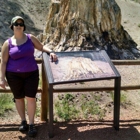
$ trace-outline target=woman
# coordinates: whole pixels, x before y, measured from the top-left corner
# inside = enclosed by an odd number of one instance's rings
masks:
[[[20,132],[29,130],[28,131],[28,135],[31,137],[36,136],[37,132],[34,125],[34,119],[36,107],[36,95],[38,86],[39,76],[38,67],[34,57],[34,49],[36,49],[50,53],[50,57],[51,57],[53,61],[57,61],[57,57],[53,52],[53,51],[44,46],[38,41],[36,37],[31,34],[25,34],[24,32],[26,28],[23,17],[17,16],[13,18],[12,18],[10,27],[13,31],[13,36],[5,41],[2,47],[1,53],[1,57],[0,78],[0,86],[5,89],[8,84],[14,96],[14,97],[17,110],[21,118],[21,125],[19,128]],[[29,125],[27,124],[25,112],[25,101],[24,99],[28,100],[27,101],[27,109],[29,121]]]

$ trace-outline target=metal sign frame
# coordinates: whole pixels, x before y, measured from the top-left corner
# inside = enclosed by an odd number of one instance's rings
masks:
[[[62,84],[66,84],[80,82],[103,80],[114,79],[114,116],[113,125],[116,130],[119,130],[119,125],[120,107],[120,93],[121,77],[119,73],[104,50],[100,50],[102,51],[82,51],[64,52],[56,52],[56,54],[58,57],[58,61],[56,62],[52,62],[49,55],[47,53],[43,52],[43,62],[45,74],[47,81],[48,85],[48,102],[49,116],[48,120],[49,128],[49,136],[50,138],[53,137],[54,133],[53,132],[53,89],[54,91],[53,86],[55,85]],[[79,57],[83,60],[86,58],[90,59],[91,61],[90,63],[96,62],[96,64],[101,68],[104,66],[100,65],[97,64],[101,62],[103,62],[101,63],[107,65],[108,73],[103,72],[97,75],[93,73],[91,75],[90,73],[90,78],[86,77],[69,79],[64,78],[62,81],[62,79],[65,74],[65,72],[61,75],[61,70],[64,71],[64,69],[69,69],[69,63],[67,64],[68,66],[63,68],[63,65],[66,59],[70,59],[68,60],[72,62],[72,59],[70,58],[76,58]],[[57,79],[55,74],[59,69],[60,77],[61,78]],[[104,68],[103,69],[104,72]]]

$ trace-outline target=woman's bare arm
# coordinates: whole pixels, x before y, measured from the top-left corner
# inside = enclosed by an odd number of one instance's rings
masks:
[[[7,62],[9,57],[9,52],[8,41],[5,41],[2,47],[1,52],[1,56],[0,71],[0,86],[5,89],[7,85],[7,83],[5,79],[5,75]]]

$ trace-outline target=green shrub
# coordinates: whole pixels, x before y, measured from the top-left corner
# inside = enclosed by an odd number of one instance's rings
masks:
[[[63,97],[59,95],[58,97],[60,100],[55,103],[55,108],[56,114],[61,120],[65,121],[69,121],[76,118],[77,115],[79,111],[77,110],[73,102],[74,102],[74,96],[70,94],[67,94]],[[54,119],[57,120],[57,118]]]
[[[0,93],[0,116],[4,115],[5,112],[9,110],[12,110],[14,107],[14,102],[12,101],[13,95],[8,93],[9,94],[5,93]]]
[[[39,98],[37,98],[36,106],[36,110],[35,114],[38,118],[40,116],[41,112],[41,99]]]
[[[67,94],[63,95],[58,95],[58,99],[55,99],[54,110],[55,116],[54,120],[57,121],[68,121],[80,119],[94,118],[95,116],[99,118],[99,120],[102,120],[105,115],[105,110],[100,108],[99,104],[98,103],[97,99],[100,100],[101,98],[101,96],[100,95],[96,95],[96,96],[91,94],[91,95],[84,94],[80,94],[78,97],[75,95],[70,94]]]
[[[120,96],[120,100],[121,104],[125,103],[123,104],[127,103],[127,97],[125,92],[123,91],[121,91]],[[112,100],[114,100],[114,92],[112,90],[110,93]]]

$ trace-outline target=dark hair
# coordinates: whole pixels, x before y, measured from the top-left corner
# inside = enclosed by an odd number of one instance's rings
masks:
[[[13,31],[13,25],[14,24],[10,25],[10,27]],[[24,30],[23,31],[27,30],[26,29],[25,23],[24,25]]]

